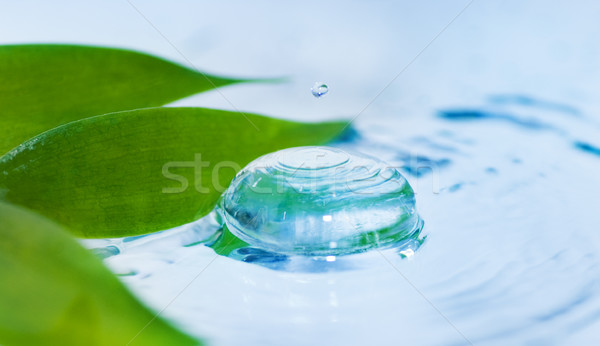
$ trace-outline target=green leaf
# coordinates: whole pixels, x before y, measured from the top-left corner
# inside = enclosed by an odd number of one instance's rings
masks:
[[[211,211],[220,195],[239,169],[258,156],[287,147],[320,144],[329,141],[345,127],[345,122],[310,124],[274,119],[257,115],[198,108],[154,108],[108,114],[73,122],[44,133],[26,142],[0,159],[0,198],[32,209],[68,227],[79,237],[117,237],[143,234],[173,227],[195,220]]]
[[[64,123],[88,117],[111,112],[159,106],[193,94],[242,81],[206,75],[171,62],[149,55],[121,49],[68,45],[0,45],[0,154],[5,153],[27,139]]]
[[[154,318],[155,314],[142,305],[99,260],[81,246],[60,226],[25,209],[0,202],[0,275],[3,283],[0,287],[0,344],[11,345],[194,345],[201,343],[182,333],[160,318]]]
[[[218,238],[216,242],[209,246],[218,254],[224,256],[230,256],[231,252],[237,249],[249,246],[251,245],[238,238],[230,232],[226,225],[223,225],[222,231],[222,235]]]

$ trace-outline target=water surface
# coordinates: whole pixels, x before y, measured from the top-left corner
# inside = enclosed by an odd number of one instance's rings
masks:
[[[574,339],[586,344],[597,338],[600,325],[600,234],[596,231],[600,220],[598,209],[600,159],[591,144],[600,128],[584,114],[575,118],[563,108],[547,110],[547,104],[528,103],[505,105],[494,103],[485,106],[437,110],[412,121],[410,134],[399,135],[406,124],[379,118],[364,119],[356,124],[354,137],[332,145],[376,156],[403,170],[415,189],[418,209],[426,223],[427,241],[421,249],[406,256],[395,251],[374,251],[329,263],[324,262],[307,271],[305,265],[287,266],[282,271],[217,255],[211,248],[192,242],[205,236],[206,228],[190,226],[118,245],[122,252],[105,260],[145,301],[168,316],[194,334],[207,337],[216,344],[366,344],[394,345],[403,342],[431,345],[451,345],[562,344]],[[253,252],[254,260],[266,257]]]

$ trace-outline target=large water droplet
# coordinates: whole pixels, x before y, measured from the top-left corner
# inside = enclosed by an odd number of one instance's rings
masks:
[[[329,90],[328,86],[324,83],[320,82],[316,82],[311,89],[312,95],[318,98],[326,94]]]
[[[323,147],[299,147],[287,149],[266,155],[252,162],[239,173],[219,201],[218,209],[228,229],[241,239],[255,247],[278,253],[321,256],[341,255],[360,252],[379,247],[390,247],[417,235],[421,231],[422,222],[416,212],[414,193],[407,181],[396,169],[375,158],[360,154],[352,154],[335,148]]]

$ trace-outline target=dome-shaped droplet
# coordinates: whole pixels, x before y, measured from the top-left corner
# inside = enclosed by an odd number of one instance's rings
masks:
[[[218,208],[228,229],[234,234],[252,246],[279,253],[323,256],[355,253],[378,247],[391,246],[412,236],[421,231],[422,223],[416,212],[414,193],[407,181],[398,171],[375,158],[360,154],[351,154],[335,148],[323,147],[297,147],[283,150],[260,157],[240,171],[220,200]]]
[[[316,82],[311,89],[312,95],[318,98],[326,94],[329,90],[327,84],[320,82]]]

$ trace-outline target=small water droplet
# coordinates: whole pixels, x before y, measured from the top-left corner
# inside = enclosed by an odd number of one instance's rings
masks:
[[[320,82],[316,82],[311,89],[311,91],[314,97],[320,98],[321,97],[327,93],[329,89],[327,85],[327,84]]]

